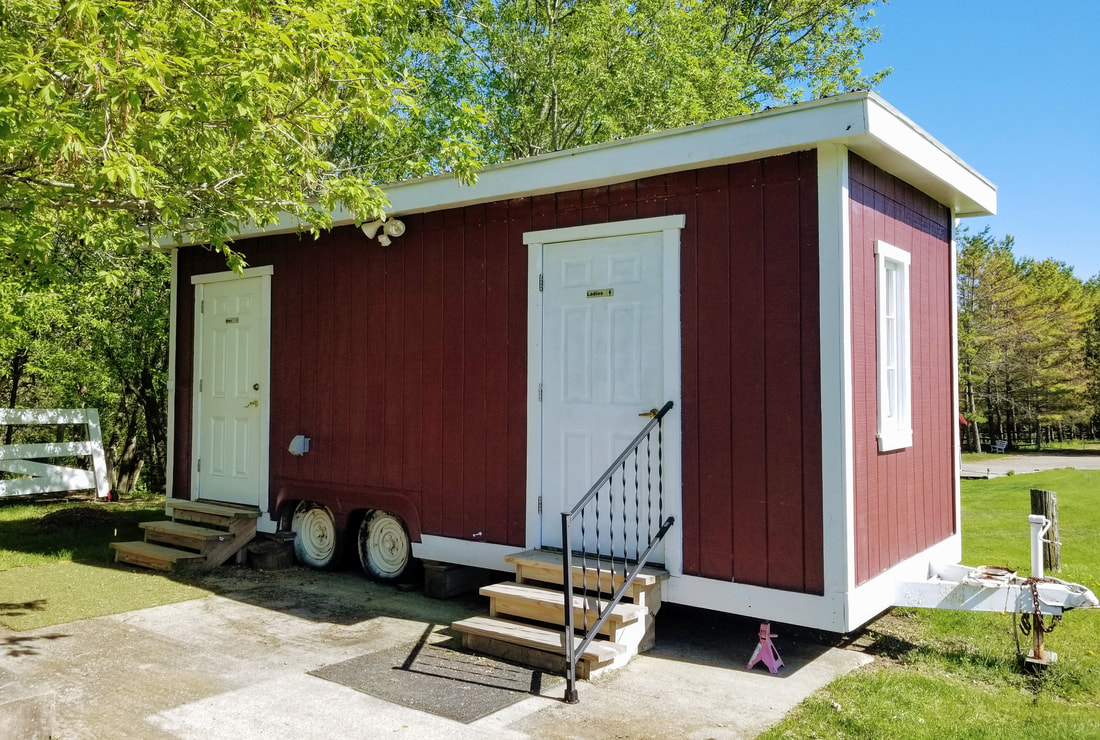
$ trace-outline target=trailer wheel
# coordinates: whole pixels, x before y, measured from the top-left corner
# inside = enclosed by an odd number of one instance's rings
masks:
[[[417,561],[412,557],[411,541],[403,521],[396,515],[380,510],[376,510],[367,513],[360,526],[358,534],[358,551],[360,561],[365,572],[370,579],[385,583],[393,583],[403,581],[412,575],[415,570]]]
[[[338,566],[343,548],[343,533],[337,529],[333,515],[327,507],[313,502],[301,502],[295,510],[291,522],[291,530],[295,533],[294,548],[297,559],[303,564],[316,569],[330,569]]]

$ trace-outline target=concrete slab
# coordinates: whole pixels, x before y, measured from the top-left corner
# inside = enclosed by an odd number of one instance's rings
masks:
[[[871,660],[860,652],[832,648],[829,638],[811,633],[788,633],[778,624],[776,643],[788,667],[777,676],[744,667],[756,642],[757,623],[720,614],[666,604],[657,619],[657,647],[621,670],[580,685],[580,705],[564,705],[560,686],[550,689],[550,697],[533,696],[467,725],[393,703],[308,674],[371,652],[417,643],[442,644],[452,639],[449,623],[487,608],[477,597],[444,602],[366,582],[355,573],[319,573],[298,569],[262,574],[232,567],[204,577],[203,584],[221,595],[21,633],[0,630],[0,675],[32,694],[52,694],[56,699],[54,738],[365,737],[403,733],[418,737],[493,738],[668,737],[728,738],[751,737],[783,717],[795,705],[834,678]]]

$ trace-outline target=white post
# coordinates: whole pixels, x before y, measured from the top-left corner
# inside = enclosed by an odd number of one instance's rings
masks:
[[[1029,522],[1031,529],[1031,577],[1036,578],[1043,578],[1043,552],[1042,537],[1051,524],[1050,520],[1043,516],[1033,514],[1029,516]]]

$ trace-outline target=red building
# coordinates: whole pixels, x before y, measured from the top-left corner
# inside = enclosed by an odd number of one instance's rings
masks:
[[[380,575],[399,573],[405,536],[416,557],[506,570],[505,554],[561,543],[559,512],[570,506],[643,423],[638,414],[672,400],[664,425],[664,495],[676,521],[658,558],[670,573],[665,600],[845,632],[893,604],[895,580],[924,577],[929,562],[959,560],[953,224],[956,218],[993,213],[997,193],[990,183],[873,93],[851,95],[489,167],[474,188],[444,177],[394,184],[386,192],[406,232],[385,246],[341,213],[320,240],[297,236],[294,223],[241,237],[236,246],[252,265],[240,280],[217,255],[195,246],[174,250],[169,495],[258,505],[261,531],[296,525],[307,556],[324,566],[342,538],[387,539],[399,546],[393,563],[376,547]],[[307,453],[294,455],[287,448],[298,434],[310,439]]]

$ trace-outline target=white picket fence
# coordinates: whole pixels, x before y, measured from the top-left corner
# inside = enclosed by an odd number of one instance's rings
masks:
[[[98,411],[94,409],[0,409],[0,428],[9,425],[86,425],[87,441],[71,442],[0,445],[0,471],[30,477],[0,479],[0,497],[95,489],[99,498],[108,498],[110,488],[106,461],[103,449]],[[88,470],[39,462],[43,458],[78,456],[91,456],[92,469]]]

